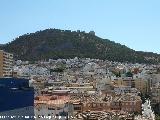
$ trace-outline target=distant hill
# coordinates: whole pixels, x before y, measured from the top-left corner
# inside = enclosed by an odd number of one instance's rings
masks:
[[[5,44],[0,44],[0,46],[3,46]]]
[[[11,42],[6,44],[2,46],[0,46],[0,48],[12,53],[14,53],[15,59],[29,60],[31,61],[38,60],[42,60],[51,58],[55,59],[60,58],[72,58],[76,56],[82,58],[87,57],[92,58],[107,59],[111,61],[127,62],[150,63],[158,63],[160,60],[160,55],[155,53],[147,52],[136,51],[118,43],[116,43],[107,39],[103,39],[97,36],[95,36],[93,30],[91,33],[87,33],[79,31],[62,30],[56,29],[45,29],[47,30],[40,31],[33,33],[27,34],[20,36]]]

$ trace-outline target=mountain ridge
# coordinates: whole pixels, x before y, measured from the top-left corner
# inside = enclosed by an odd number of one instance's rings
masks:
[[[14,53],[15,59],[29,60],[31,61],[49,59],[67,58],[80,57],[80,58],[85,57],[93,58],[106,59],[112,61],[126,62],[139,63],[159,63],[160,59],[160,55],[156,53],[139,51],[136,51],[128,47],[107,39],[104,39],[97,36],[92,32],[87,33],[83,31],[59,30],[61,29],[47,29],[42,31],[38,31],[34,33],[25,34],[2,46],[0,46],[0,48],[8,52]]]

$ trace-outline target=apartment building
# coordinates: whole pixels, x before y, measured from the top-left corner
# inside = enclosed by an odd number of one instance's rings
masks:
[[[158,103],[160,103],[160,83],[158,83],[154,85],[151,89],[152,105],[153,103],[154,105]]]
[[[13,62],[13,54],[5,52],[6,51],[0,50],[0,77],[8,77],[12,76],[12,72]]]
[[[108,112],[115,111],[119,112],[122,111],[130,113],[135,112],[141,113],[141,107],[142,101],[140,97],[133,94],[129,94],[129,93],[121,96],[119,95],[114,96],[108,95],[105,98],[105,99],[100,100],[99,97],[95,96],[84,96],[84,98],[78,97],[77,95],[77,101],[76,101],[76,97],[71,96],[72,102],[74,98],[74,100],[78,103],[78,99],[80,100],[79,102],[80,103],[75,106],[75,104],[73,104],[74,108],[74,111],[80,112],[91,111],[103,111]]]
[[[133,113],[131,112],[136,112],[140,113],[141,111],[142,100],[141,100],[140,96],[138,96],[131,94],[125,94],[127,95],[122,95],[120,99],[121,101],[121,110],[123,111]]]
[[[0,50],[0,77],[8,77],[12,76],[12,72],[13,62],[13,54],[5,52],[6,51]]]
[[[149,88],[148,87],[147,81],[143,79],[139,78],[136,79],[128,78],[123,79],[125,78],[121,79],[116,79],[114,80],[114,84],[117,86],[130,86],[132,88],[136,88],[142,93],[146,93],[147,92]]]

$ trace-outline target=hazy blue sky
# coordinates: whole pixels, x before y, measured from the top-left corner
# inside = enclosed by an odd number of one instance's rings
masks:
[[[160,53],[160,7],[160,0],[0,0],[0,44],[9,42],[20,35],[37,31],[49,28],[69,29],[74,30],[83,30],[87,32],[91,30],[95,31],[97,36],[99,36],[103,38],[107,38],[111,40],[125,45],[133,49],[137,50],[150,51]]]

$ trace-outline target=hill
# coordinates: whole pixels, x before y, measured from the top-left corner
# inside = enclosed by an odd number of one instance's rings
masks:
[[[5,44],[0,44],[0,47],[4,45]]]
[[[93,33],[87,33],[79,31],[62,30],[56,29],[45,29],[47,30],[40,31],[33,33],[27,34],[20,36],[11,42],[6,44],[2,46],[0,46],[0,48],[12,53],[14,53],[15,59],[29,60],[31,61],[38,60],[42,60],[51,58],[55,59],[60,58],[72,58],[76,56],[79,57],[87,57],[92,58],[107,59],[111,61],[127,62],[150,63],[158,63],[160,60],[160,55],[155,53],[138,51],[133,50],[125,46],[118,43],[116,43],[107,39],[103,39],[94,35]]]

